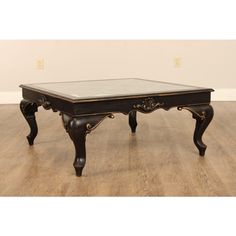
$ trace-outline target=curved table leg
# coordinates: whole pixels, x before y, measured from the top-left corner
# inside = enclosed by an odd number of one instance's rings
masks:
[[[135,133],[137,125],[137,111],[131,111],[129,114],[129,125],[131,129],[132,133]]]
[[[38,106],[36,103],[28,101],[28,100],[23,99],[20,104],[20,108],[22,113],[24,116],[30,127],[30,132],[27,138],[29,145],[33,145],[34,141],[35,137],[36,138],[38,132],[37,121],[36,123],[35,112],[39,111],[38,110]]]
[[[76,173],[77,176],[81,176],[82,174],[83,169],[86,163],[86,135],[92,131],[94,129],[107,117],[113,118],[115,117],[111,114],[107,114],[95,115],[87,116],[71,117],[65,114],[62,114],[62,118],[63,124],[70,137],[74,144],[75,148],[75,159],[73,165],[75,169]]]
[[[185,109],[188,110],[192,113],[193,117],[196,121],[195,129],[193,139],[195,144],[199,151],[200,156],[204,156],[206,151],[207,145],[204,144],[202,140],[202,137],[205,131],[212,119],[214,114],[214,111],[211,105],[198,105],[198,106],[178,107],[178,111],[179,110]]]

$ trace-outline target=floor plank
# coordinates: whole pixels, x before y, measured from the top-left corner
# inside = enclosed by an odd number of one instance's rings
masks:
[[[107,119],[95,130],[87,136],[87,161],[82,178],[76,178],[72,164],[74,157],[74,147],[69,137],[63,128],[58,114],[40,108],[37,117],[39,132],[33,147],[29,147],[25,137],[29,129],[26,122],[20,112],[18,105],[0,105],[1,116],[0,121],[0,196],[7,196],[236,196],[236,102],[213,102],[215,115],[203,138],[208,146],[205,158],[199,157],[198,152],[192,141],[192,136],[195,123],[188,111],[178,111],[174,108],[169,111],[159,110],[150,114],[144,114],[138,113],[138,125],[136,134],[132,136],[128,123],[128,117],[121,114],[115,114],[115,119]]]

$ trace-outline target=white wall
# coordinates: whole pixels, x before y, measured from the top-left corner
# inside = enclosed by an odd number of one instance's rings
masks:
[[[77,40],[51,40],[39,41],[27,40],[23,41],[17,40],[12,41],[0,41],[0,103],[14,103],[19,102],[21,95],[19,84],[55,81],[63,81],[93,79],[103,79],[127,77],[137,77],[149,79],[194,85],[212,87],[217,91],[213,94],[213,100],[236,100],[236,40],[226,40],[222,41],[212,40],[194,41],[178,40],[157,40],[153,41],[145,40],[126,40],[108,41],[104,40],[100,41],[96,40],[85,41]]]

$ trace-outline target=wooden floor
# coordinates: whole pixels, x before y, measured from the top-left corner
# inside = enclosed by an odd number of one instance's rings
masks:
[[[95,130],[87,136],[87,161],[82,177],[76,177],[72,165],[74,157],[74,147],[68,135],[62,127],[60,116],[56,113],[39,108],[37,115],[39,134],[36,139],[34,147],[29,147],[25,137],[28,132],[28,126],[19,110],[18,105],[1,105],[0,132],[0,196],[7,196],[148,196],[236,196],[236,102],[214,102],[213,106],[215,110],[215,115],[204,136],[205,142],[208,146],[205,158],[199,157],[197,149],[193,143],[192,138],[195,122],[188,111],[178,111],[174,108],[169,111],[159,110],[150,114],[144,114],[138,113],[138,125],[136,134],[132,136],[128,123],[128,117],[121,114],[116,114],[114,119],[107,119]]]

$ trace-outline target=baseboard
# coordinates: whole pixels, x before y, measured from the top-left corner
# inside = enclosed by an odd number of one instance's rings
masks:
[[[215,93],[214,91],[211,96],[212,101],[236,101],[236,88],[230,89],[232,88],[226,88],[222,89],[215,89]]]
[[[6,92],[0,92],[0,104],[19,104],[19,103],[22,99],[22,92],[20,91],[10,91]]]
[[[215,92],[212,93],[212,101],[236,101],[236,88],[234,89],[229,89],[225,88],[227,89],[215,89]],[[22,98],[22,94],[21,91],[11,91],[9,92],[0,92],[0,104],[19,104]]]

